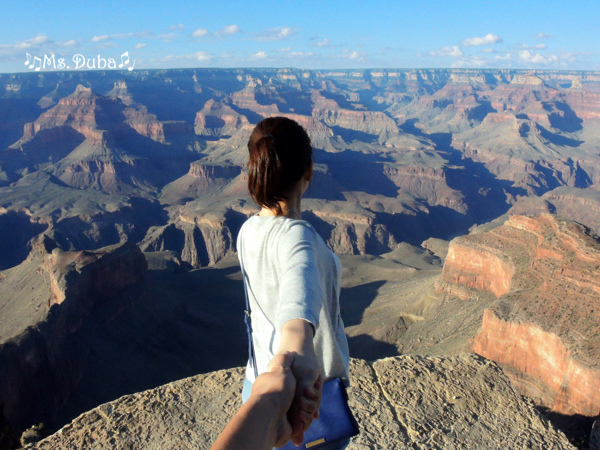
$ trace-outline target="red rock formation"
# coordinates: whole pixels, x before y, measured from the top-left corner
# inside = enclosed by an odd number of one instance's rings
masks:
[[[511,262],[503,259],[504,255],[493,248],[480,246],[471,247],[468,241],[456,238],[450,244],[443,270],[443,279],[449,282],[475,289],[488,291],[499,297],[509,292],[511,282],[515,271]]]
[[[453,240],[445,261],[440,290],[455,294],[458,289],[464,299],[482,296],[486,290],[502,300],[494,307],[485,313],[481,331],[475,338],[472,348],[475,352],[526,373],[547,387],[553,394],[552,399],[546,399],[547,406],[561,413],[593,416],[600,413],[600,306],[600,282],[598,276],[600,265],[600,239],[582,225],[543,214],[538,217],[512,216],[504,225],[487,232],[473,234]]]
[[[550,408],[564,414],[580,414],[592,417],[600,414],[600,370],[591,369],[573,359],[571,352],[557,335],[545,331],[538,326],[527,323],[517,323],[500,319],[490,310],[486,310],[483,317],[482,328],[473,341],[472,350],[489,359],[506,364],[530,375],[550,388],[556,394]]]
[[[125,123],[132,127],[135,131],[141,135],[152,139],[158,142],[165,142],[165,134],[163,124],[158,120],[154,114],[150,114],[145,106],[140,106],[136,108],[130,107],[124,109],[123,113],[126,119]]]

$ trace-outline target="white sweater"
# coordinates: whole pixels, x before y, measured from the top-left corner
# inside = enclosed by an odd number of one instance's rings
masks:
[[[308,222],[279,216],[253,216],[245,222],[240,231],[237,242],[238,255],[243,261],[251,310],[253,336],[258,372],[265,372],[279,345],[281,328],[285,322],[295,319],[303,319],[311,323],[315,329],[314,346],[322,370],[323,380],[340,377],[349,385],[349,352],[343,323],[340,315],[339,298],[341,282],[341,264],[338,257],[331,252],[323,240]],[[246,372],[247,378],[253,383],[255,376],[249,360]]]

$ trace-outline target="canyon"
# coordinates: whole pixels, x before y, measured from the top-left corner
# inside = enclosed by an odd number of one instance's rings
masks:
[[[406,354],[436,357],[473,352],[497,363],[520,393],[534,400],[538,412],[551,418],[575,442],[581,439],[578,429],[600,414],[600,329],[599,243],[596,234],[600,232],[600,76],[597,72],[446,69],[317,71],[289,69],[172,69],[154,70],[0,74],[0,294],[0,415],[17,435],[40,421],[55,430],[99,404],[196,374],[240,366],[244,363],[243,327],[233,311],[242,311],[235,242],[242,223],[258,210],[246,192],[247,141],[254,125],[263,118],[280,115],[296,120],[309,132],[314,150],[314,178],[303,202],[303,215],[343,261],[342,309],[352,355],[366,361]],[[575,425],[565,425],[564,418],[581,418]]]

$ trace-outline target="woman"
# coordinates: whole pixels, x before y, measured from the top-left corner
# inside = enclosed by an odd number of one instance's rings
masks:
[[[293,443],[302,443],[303,433],[318,414],[321,380],[338,377],[349,383],[348,367],[349,363],[348,348],[339,306],[339,298],[341,279],[341,263],[309,223],[301,219],[301,199],[312,177],[312,149],[309,137],[301,126],[292,120],[284,117],[266,118],[256,126],[249,139],[248,185],[251,196],[261,208],[260,212],[246,220],[240,231],[237,244],[240,261],[244,269],[250,305],[256,363],[259,374],[265,372],[271,359],[282,352],[293,352],[295,356],[292,371],[297,381],[296,394],[290,413],[293,430]],[[248,398],[255,376],[252,361],[248,362],[242,399]]]

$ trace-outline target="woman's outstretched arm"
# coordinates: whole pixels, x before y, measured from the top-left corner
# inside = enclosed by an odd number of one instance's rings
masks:
[[[313,419],[318,418],[318,411],[320,406],[322,382],[320,368],[316,356],[313,343],[314,330],[312,324],[302,319],[293,319],[284,323],[281,330],[281,338],[277,355],[286,352],[293,352],[295,356],[291,369],[296,381],[296,393],[288,415],[292,428],[292,440],[297,446],[303,442],[304,433],[310,426]]]

